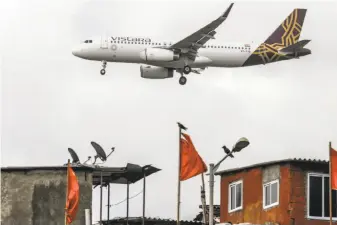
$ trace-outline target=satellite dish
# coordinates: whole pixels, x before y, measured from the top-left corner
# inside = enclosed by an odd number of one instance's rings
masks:
[[[95,164],[97,159],[98,158],[99,158],[104,162],[106,161],[109,156],[113,153],[115,148],[113,147],[112,146],[111,151],[107,156],[106,154],[102,147],[98,144],[96,142],[92,141],[91,144],[95,150],[97,154],[98,155],[94,156],[94,160],[93,164]]]
[[[79,157],[78,156],[75,151],[71,148],[68,148],[68,152],[69,152],[73,160],[72,163],[80,163]]]
[[[97,154],[95,157],[95,162],[93,163],[95,163],[97,158],[100,158],[103,162],[106,161],[107,157],[105,152],[101,146],[95,142],[92,141],[91,144],[95,150]]]

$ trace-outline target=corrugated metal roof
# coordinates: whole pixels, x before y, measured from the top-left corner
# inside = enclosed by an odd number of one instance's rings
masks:
[[[157,222],[163,222],[176,223],[176,220],[170,219],[165,219],[157,217],[145,217],[145,221],[150,222],[150,221]],[[121,221],[120,222],[126,221],[126,217],[116,217],[114,218],[109,220],[109,223],[117,222]],[[133,221],[136,222],[140,222],[142,221],[142,217],[129,217],[128,220],[129,222]],[[194,221],[180,220],[181,223],[197,224],[201,224],[203,222],[199,221]],[[104,221],[103,219],[103,224],[108,224],[108,221],[106,220]]]
[[[26,166],[8,167],[1,167],[1,171],[7,172],[18,171],[24,171],[43,170],[65,170],[67,169],[67,165],[64,165],[60,166]],[[71,164],[71,167],[75,170],[86,170],[93,171],[95,168],[89,166],[79,165],[75,165]]]
[[[289,158],[287,159],[271,161],[260,163],[250,165],[242,167],[234,168],[226,170],[223,170],[215,173],[215,175],[223,175],[229,173],[238,172],[242,170],[250,169],[258,167],[262,167],[271,165],[287,163],[303,163],[322,164],[327,164],[330,162],[326,160],[314,159],[296,158]]]
[[[96,186],[101,184],[101,172],[102,174],[102,185],[105,186],[109,183],[118,184],[136,183],[137,182],[145,177],[146,177],[161,170],[161,169],[148,165],[142,167],[135,164],[127,163],[126,167],[100,167],[102,166],[97,167],[90,165],[80,164],[71,164],[71,167],[76,171],[88,171],[92,172],[92,184]],[[47,166],[25,167],[24,166],[18,167],[1,167],[1,172],[16,172],[41,171],[58,171],[62,170],[66,171],[68,165],[62,165],[60,166]]]

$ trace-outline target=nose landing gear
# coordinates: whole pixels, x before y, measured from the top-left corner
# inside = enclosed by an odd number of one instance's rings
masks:
[[[102,68],[100,71],[101,76],[102,75],[105,75],[106,71],[105,70],[107,63],[106,61],[103,61]]]

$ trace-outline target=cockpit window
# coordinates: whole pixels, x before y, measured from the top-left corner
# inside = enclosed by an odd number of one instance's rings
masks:
[[[85,40],[84,43],[92,43],[92,40]]]

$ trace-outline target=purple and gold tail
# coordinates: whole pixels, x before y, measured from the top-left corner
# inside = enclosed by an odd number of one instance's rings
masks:
[[[259,46],[246,61],[242,66],[247,66],[260,64],[264,64],[289,59],[294,57],[291,56],[278,51],[285,48],[296,44],[299,40],[300,35],[304,21],[306,15],[307,9],[294,9],[293,11],[274,32],[268,37],[266,41]]]

